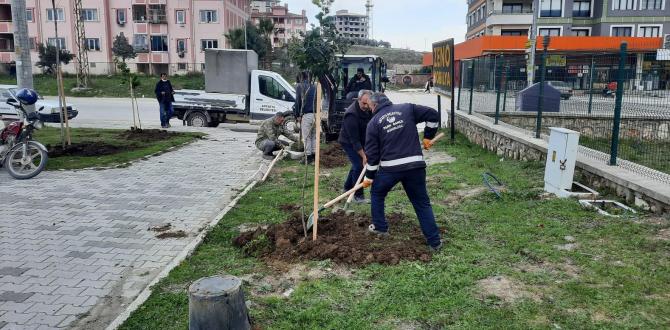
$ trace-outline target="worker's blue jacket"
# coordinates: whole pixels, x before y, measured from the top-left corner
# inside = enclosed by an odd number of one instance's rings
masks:
[[[379,168],[389,172],[396,172],[426,167],[423,157],[422,148],[417,129],[417,123],[426,122],[426,126],[424,130],[424,138],[431,139],[436,135],[439,121],[439,115],[437,111],[428,107],[412,104],[401,104],[395,105],[389,102],[379,104],[373,117],[367,125],[365,152],[367,157],[366,178],[373,180]]]

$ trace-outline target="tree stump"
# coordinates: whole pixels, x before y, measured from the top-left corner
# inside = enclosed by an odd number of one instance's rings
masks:
[[[189,288],[189,330],[232,329],[243,329],[247,330],[251,328],[242,288],[242,281],[236,277],[227,275],[222,277],[209,277],[200,279],[193,283]]]

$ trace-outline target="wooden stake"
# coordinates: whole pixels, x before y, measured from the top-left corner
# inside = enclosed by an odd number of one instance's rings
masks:
[[[67,105],[65,96],[64,87],[64,83],[60,66],[58,66],[58,70],[57,72],[59,84],[59,97],[62,102],[62,106],[61,110],[63,114],[63,119],[65,126],[65,134],[68,147],[71,145],[71,137],[69,125],[69,121],[67,109]]]
[[[318,226],[319,194],[319,181],[320,159],[320,145],[321,123],[321,109],[322,101],[321,99],[322,95],[321,86],[320,82],[317,82],[316,87],[317,88],[316,95],[316,116],[315,121],[316,129],[315,162],[314,189],[314,195],[313,210],[314,214],[313,229],[313,241],[317,241],[318,230]]]

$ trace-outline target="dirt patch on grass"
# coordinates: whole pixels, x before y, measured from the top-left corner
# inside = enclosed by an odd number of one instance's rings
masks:
[[[75,143],[64,148],[59,145],[55,146],[47,145],[48,154],[50,158],[54,158],[68,156],[81,156],[85,157],[110,155],[125,151],[133,150],[138,148],[138,146],[133,144],[133,145],[118,146],[102,142],[87,142],[85,143]]]
[[[165,130],[153,129],[130,129],[132,130],[127,130],[119,134],[119,138],[127,140],[143,142],[150,142],[167,139],[177,135],[181,135],[181,133],[174,132],[170,132]]]
[[[449,163],[453,163],[457,159],[445,152],[435,151],[427,151],[429,152],[424,152],[424,159],[427,165],[442,164]]]
[[[281,262],[271,264],[273,272],[267,275],[256,273],[245,275],[240,278],[249,286],[252,295],[264,297],[271,296],[288,298],[292,293],[295,287],[302,282],[319,279],[340,277],[338,278],[350,278],[352,275],[352,271],[344,266],[324,267],[312,267],[302,264],[288,264]]]
[[[664,241],[670,241],[670,228],[663,228],[665,229],[660,229],[654,237],[655,240]]]
[[[262,258],[269,262],[281,261],[293,263],[308,260],[331,260],[337,264],[360,265],[375,263],[395,265],[403,260],[428,262],[431,258],[429,251],[418,225],[414,219],[408,219],[399,214],[391,214],[387,217],[390,227],[390,237],[379,237],[366,231],[371,219],[367,216],[355,214],[349,215],[343,212],[337,212],[319,218],[318,229],[319,236],[317,241],[311,241],[311,233],[307,240],[303,236],[303,226],[298,212],[294,212],[289,220],[283,223],[272,225],[265,230],[260,228],[252,232],[242,233],[232,241],[234,245],[242,248],[246,254]]]
[[[466,187],[458,190],[450,191],[448,197],[442,202],[448,206],[455,206],[462,202],[463,200],[476,197],[488,191],[487,187],[481,186],[474,187]]]
[[[579,267],[573,264],[571,260],[567,260],[566,262],[558,264],[546,262],[534,263],[522,263],[516,266],[516,269],[524,273],[533,273],[535,274],[546,273],[556,277],[566,277],[572,279],[580,278],[579,277],[582,271]]]
[[[328,147],[321,150],[320,157],[320,166],[323,168],[332,168],[341,167],[349,164],[349,161],[344,151],[338,143],[331,143]]]
[[[492,296],[497,298],[506,303],[513,303],[523,298],[539,301],[540,297],[538,294],[528,291],[524,285],[504,276],[494,276],[478,281],[477,286],[479,290],[480,298],[485,299]]]

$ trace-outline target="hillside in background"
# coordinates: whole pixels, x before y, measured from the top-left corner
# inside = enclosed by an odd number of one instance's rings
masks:
[[[388,64],[422,64],[422,53],[413,50],[393,48],[388,48],[364,46],[355,45],[351,47],[347,54],[354,55],[374,55],[381,56]]]

